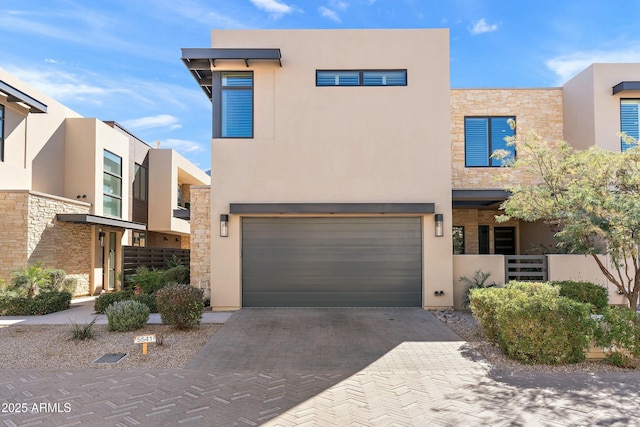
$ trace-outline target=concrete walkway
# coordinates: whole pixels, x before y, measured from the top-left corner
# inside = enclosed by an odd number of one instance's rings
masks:
[[[74,323],[77,324],[85,324],[90,322],[97,317],[96,324],[107,324],[107,317],[103,314],[96,314],[94,310],[94,305],[95,297],[85,297],[72,300],[70,309],[45,315],[35,316],[0,316],[0,326],[16,324],[27,325],[61,325]],[[218,312],[204,311],[202,319],[202,323],[223,323],[234,313],[230,312]],[[152,313],[148,322],[150,324],[160,324],[162,323],[159,313]]]
[[[635,372],[620,374],[514,374],[495,371],[431,313],[418,309],[244,309],[233,314],[189,365],[189,369],[149,371],[107,369],[65,370],[0,370],[0,410],[0,426],[258,426],[509,426],[640,425],[640,375]],[[29,413],[16,413],[15,409],[25,407]]]

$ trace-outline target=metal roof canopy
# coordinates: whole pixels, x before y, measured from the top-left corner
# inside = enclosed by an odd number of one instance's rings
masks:
[[[499,189],[452,189],[452,204],[454,208],[462,208],[466,207],[471,208],[486,208],[493,207],[501,203],[508,198],[512,194],[508,191]]]
[[[624,91],[629,91],[640,90],[640,81],[624,81],[612,87],[612,95],[616,95],[618,93]]]
[[[8,84],[1,80],[0,81],[0,92],[7,96],[7,102],[19,102],[28,105],[30,108],[30,112],[35,113],[47,113],[47,105],[39,101],[25,93]]]
[[[182,61],[211,101],[212,97],[212,76],[213,70],[216,66],[216,61],[225,60],[243,60],[247,68],[249,66],[249,61],[257,60],[276,61],[282,67],[280,48],[257,48],[253,49],[241,48],[182,48]]]
[[[55,218],[59,221],[86,224],[90,224],[108,226],[127,229],[146,231],[146,225],[142,223],[133,222],[115,218],[111,218],[88,214],[57,214]]]

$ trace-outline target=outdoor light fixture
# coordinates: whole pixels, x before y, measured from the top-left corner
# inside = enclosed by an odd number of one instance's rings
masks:
[[[100,246],[103,247],[104,247],[104,245],[105,233],[101,231],[99,233],[99,238]]]
[[[229,233],[228,226],[228,214],[221,214],[220,217],[220,237],[228,237],[228,231]]]
[[[443,237],[444,233],[443,218],[443,214],[435,214],[435,236],[438,237]]]

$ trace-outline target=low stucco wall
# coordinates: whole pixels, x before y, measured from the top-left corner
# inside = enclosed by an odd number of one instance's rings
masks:
[[[464,295],[467,286],[460,280],[460,277],[467,277],[472,278],[475,272],[479,270],[485,273],[491,274],[486,282],[494,282],[498,284],[504,284],[505,273],[504,272],[504,255],[453,255],[453,285],[454,309],[463,309]]]
[[[616,286],[608,281],[600,270],[596,262],[591,256],[579,255],[548,255],[548,272],[550,281],[565,280],[586,281],[601,285],[607,288],[609,293],[609,304],[625,304],[626,299],[622,295],[618,295]],[[604,265],[611,265],[609,257],[605,255],[598,255]]]

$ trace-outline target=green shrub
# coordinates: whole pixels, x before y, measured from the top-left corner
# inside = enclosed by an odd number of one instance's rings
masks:
[[[471,279],[465,276],[460,277],[459,280],[463,282],[466,287],[464,295],[463,307],[469,307],[470,303],[470,294],[472,290],[476,289],[489,288],[497,286],[496,282],[491,282],[487,283],[488,278],[491,276],[491,273],[487,273],[477,270]]]
[[[67,292],[48,291],[40,293],[32,298],[24,297],[3,297],[0,306],[4,307],[4,315],[14,316],[31,315],[43,315],[65,310],[70,307],[71,295]]]
[[[614,365],[627,367],[631,366],[632,358],[640,357],[640,315],[631,309],[618,307],[609,307],[602,311],[602,320],[600,324],[600,328],[596,336],[596,346],[611,348],[614,350],[607,356],[607,360]]]
[[[591,305],[574,301],[564,297],[550,297],[548,293],[543,292],[530,295],[523,294],[507,302],[499,308],[497,315],[500,332],[500,347],[510,357],[525,363],[544,364],[556,364],[575,363],[583,361],[596,325],[590,316]]]
[[[570,281],[557,281],[551,282],[552,285],[559,286],[560,290],[560,295],[582,303],[590,303],[593,307],[593,312],[598,313],[602,312],[608,305],[608,292],[606,288],[595,284],[594,283],[581,281],[581,282]]]
[[[48,281],[48,276],[45,272],[40,263],[33,265],[24,267],[19,270],[14,272],[11,279],[11,283],[12,285],[10,289],[28,298],[33,298],[41,287],[45,285]]]
[[[199,326],[201,319],[204,306],[203,299],[203,290],[195,288],[185,284],[170,284],[156,292],[158,310],[161,316],[163,324],[168,324],[173,325],[179,329],[187,329]]]
[[[74,340],[88,340],[93,338],[95,334],[93,330],[93,327],[97,321],[97,317],[94,317],[90,323],[86,324],[79,325],[72,322],[71,339]]]
[[[78,282],[77,278],[73,277],[65,277],[62,283],[62,285],[61,290],[67,292],[71,293],[73,295],[76,293]]]
[[[136,270],[135,274],[131,276],[130,282],[135,286],[140,287],[144,293],[151,294],[166,285],[166,282],[164,274],[162,270],[155,269],[150,269],[144,266],[139,266]]]
[[[115,302],[108,306],[105,312],[108,322],[108,329],[111,331],[115,331],[122,332],[131,331],[142,328],[148,321],[150,313],[149,309],[146,305],[136,301],[129,300]]]
[[[165,283],[170,284],[168,283],[190,284],[190,269],[182,265],[178,265],[165,270],[163,273]]]
[[[156,313],[158,312],[157,308],[157,304],[155,295],[151,294],[141,294],[137,295],[134,295],[132,300],[140,302],[146,305],[149,309],[151,313]]]
[[[471,292],[471,311],[482,327],[489,340],[498,344],[505,354],[512,358],[528,363],[555,364],[579,362],[584,359],[586,350],[597,326],[590,316],[591,305],[578,302],[559,296],[559,288],[545,283],[525,282],[510,282],[503,288],[476,289]]]
[[[110,305],[115,302],[121,301],[128,300],[133,298],[133,291],[129,290],[123,290],[123,291],[108,293],[101,294],[97,299],[96,297],[94,304],[94,308],[95,312],[100,314],[105,313],[106,308]]]
[[[44,272],[48,280],[40,288],[44,290],[54,291],[58,291],[62,290],[63,282],[66,276],[66,271],[59,269],[49,269],[45,269]]]

